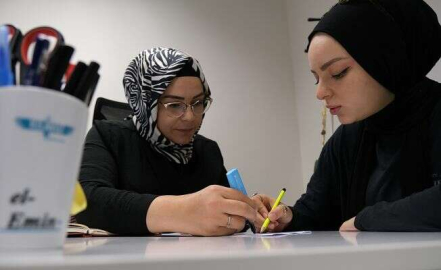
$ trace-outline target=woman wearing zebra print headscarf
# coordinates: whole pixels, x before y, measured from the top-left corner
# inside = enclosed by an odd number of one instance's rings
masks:
[[[227,235],[244,229],[246,219],[255,220],[257,212],[253,201],[238,191],[229,188],[222,156],[217,143],[198,134],[203,119],[212,101],[210,90],[200,65],[197,60],[185,53],[175,49],[158,47],[143,51],[131,61],[124,75],[123,83],[126,97],[133,111],[133,116],[130,120],[120,121],[96,121],[87,136],[80,176],[81,182],[88,200],[88,209],[76,216],[79,222],[115,233],[137,235],[166,232],[178,232],[196,235]]]

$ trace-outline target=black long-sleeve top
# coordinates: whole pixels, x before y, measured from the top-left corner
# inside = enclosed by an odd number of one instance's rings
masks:
[[[366,207],[356,215],[355,225],[359,230],[382,231],[441,231],[441,101],[438,101],[429,119],[429,130],[427,146],[429,175],[428,176],[434,185],[420,192],[416,192],[409,196],[403,196],[399,180],[396,176],[401,168],[394,163],[394,155],[400,155],[399,137],[384,134],[379,136],[376,145],[376,158],[374,171],[370,177],[366,192]],[[292,208],[293,214],[293,220],[286,230],[338,230],[343,223],[342,204],[346,202],[349,190],[347,184],[351,173],[355,165],[355,157],[357,149],[357,137],[363,127],[364,122],[358,122],[353,124],[340,126],[326,144],[320,155],[317,168],[310,180],[306,191]],[[426,181],[421,178],[414,181]]]
[[[117,234],[134,235],[144,235],[149,233],[146,223],[146,216],[150,205],[157,196],[164,195],[180,195],[196,192],[212,184],[228,186],[223,159],[217,143],[198,134],[194,141],[193,156],[187,165],[174,164],[152,149],[147,141],[140,137],[132,121],[104,121],[95,121],[86,138],[79,179],[87,197],[88,205],[87,209],[76,216],[78,221],[91,227],[104,229]]]

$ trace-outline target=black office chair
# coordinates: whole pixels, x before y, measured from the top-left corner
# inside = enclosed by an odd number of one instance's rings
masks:
[[[112,100],[107,99],[100,96],[96,101],[94,111],[93,120],[125,120],[131,116],[133,112],[129,104]]]

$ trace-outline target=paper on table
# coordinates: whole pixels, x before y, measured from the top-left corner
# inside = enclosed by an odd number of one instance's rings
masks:
[[[237,233],[231,236],[234,237],[240,237],[259,238],[273,238],[282,237],[290,235],[307,235],[313,233],[310,231],[293,231],[289,232],[281,232],[267,233],[257,234],[241,233]]]
[[[161,233],[154,236],[165,237],[191,237],[194,235],[183,233],[171,232],[173,233]]]
[[[310,231],[293,231],[289,232],[281,232],[267,233],[263,233],[253,234],[249,232],[236,233],[232,235],[228,236],[231,237],[240,237],[261,238],[273,238],[282,237],[290,235],[307,235],[313,233]],[[157,235],[157,236],[166,237],[191,237],[194,236],[190,234],[178,233],[162,233]]]

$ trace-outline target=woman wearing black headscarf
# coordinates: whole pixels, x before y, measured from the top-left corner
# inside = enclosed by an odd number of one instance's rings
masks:
[[[423,0],[342,0],[326,13],[309,36],[308,55],[311,70],[317,81],[317,98],[324,101],[332,114],[336,115],[342,124],[325,146],[320,156],[317,169],[314,173],[305,193],[292,208],[282,205],[269,214],[271,222],[269,229],[273,231],[290,230],[338,230],[403,231],[441,231],[441,84],[425,77],[441,57],[441,28],[435,13]],[[259,204],[260,216],[256,225],[260,225],[274,200],[268,196],[259,194],[252,199]]]
[[[94,125],[87,135],[80,174],[80,181],[87,197],[88,203],[87,209],[76,217],[78,221],[92,227],[104,229],[117,234],[136,235],[143,235],[151,233],[178,232],[199,235],[226,235],[242,230],[245,225],[245,219],[255,220],[256,214],[255,205],[252,200],[238,191],[229,188],[222,156],[219,147],[215,142],[197,134],[212,100],[210,90],[201,68],[197,60],[185,53],[175,49],[157,47],[142,52],[132,60],[126,71],[123,81],[126,97],[133,111],[133,118],[123,121],[95,121]]]

